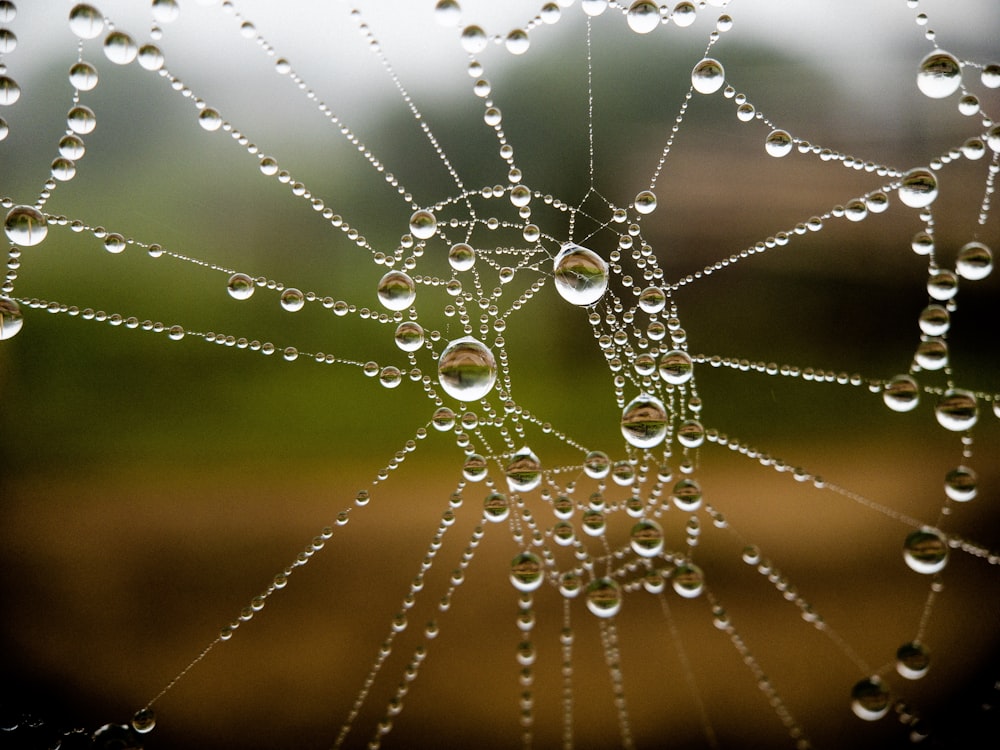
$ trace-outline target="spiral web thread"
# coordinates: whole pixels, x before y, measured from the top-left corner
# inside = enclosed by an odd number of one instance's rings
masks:
[[[906,85],[964,116],[965,136],[901,169],[811,143],[782,120],[789,113],[760,111],[739,87],[740,69],[727,66],[727,42],[739,34],[741,13],[761,12],[752,1],[630,5],[604,0],[564,0],[531,10],[511,34],[493,34],[476,23],[475,9],[444,0],[424,14],[464,54],[472,93],[493,146],[481,159],[501,181],[475,187],[448,150],[379,37],[379,6],[338,5],[340,23],[352,23],[362,44],[351,64],[380,67],[450,187],[443,197],[408,185],[408,165],[384,160],[265,37],[235,1],[182,9],[168,0],[154,0],[147,42],[88,4],[67,7],[81,65],[140,68],[131,79],[192,110],[207,138],[229,137],[253,179],[275,180],[309,208],[351,264],[381,266],[382,279],[334,297],[322,288],[301,290],[266,275],[54,212],[88,162],[84,143],[103,113],[89,110],[89,67],[74,68],[66,133],[40,193],[3,197],[10,251],[3,301],[3,338],[31,336],[32,319],[42,312],[241,351],[340,368],[374,391],[403,389],[426,407],[424,420],[362,490],[134,717],[134,731],[145,734],[175,685],[197,678],[198,664],[245,628],[352,519],[393,490],[393,474],[443,441],[453,443],[454,486],[430,543],[331,744],[341,748],[364,734],[369,748],[387,744],[420,677],[483,543],[505,534],[519,550],[509,566],[518,632],[516,721],[524,748],[540,734],[536,624],[543,615],[560,622],[558,657],[558,736],[567,749],[578,741],[574,718],[588,708],[575,672],[584,632],[603,658],[618,743],[632,748],[644,727],[631,709],[645,688],[630,683],[622,631],[635,599],[656,599],[660,632],[678,655],[681,689],[691,696],[703,745],[719,747],[712,700],[672,611],[698,603],[760,692],[789,747],[824,746],[793,707],[795,686],[772,680],[714,584],[728,567],[698,554],[706,536],[730,540],[732,567],[750,566],[782,601],[856,669],[856,682],[843,685],[843,702],[869,721],[894,712],[911,738],[934,735],[905,697],[910,677],[920,677],[949,556],[966,555],[987,568],[1000,560],[988,545],[950,528],[968,501],[989,502],[986,475],[997,445],[973,443],[974,429],[1000,412],[994,381],[952,369],[949,337],[965,288],[988,283],[998,231],[993,202],[1000,159],[996,64],[946,53],[918,2],[901,3],[927,47]],[[915,355],[895,372],[855,373],[696,351],[699,331],[682,328],[685,288],[709,288],[714,280],[841,224],[861,222],[885,212],[915,212],[922,227],[902,250],[926,258],[926,301],[914,339]],[[724,515],[727,501],[701,491],[715,453],[729,454],[809,488],[818,503],[850,502],[864,517],[887,519],[899,532],[887,544],[905,544],[907,563],[929,581],[918,619],[901,631],[899,659],[873,654],[844,636],[777,566],[781,550],[763,550]],[[714,371],[866,394],[886,420],[916,409],[934,413],[928,429],[954,433],[958,457],[934,509],[914,512],[824,479],[812,468],[785,461],[703,420],[699,382]],[[806,159],[864,174],[869,189],[686,274],[677,274],[652,222],[671,210],[661,186],[684,143],[688,115],[708,100],[728,100],[774,160]],[[396,217],[410,218],[387,242],[383,229],[339,213],[338,204],[300,181],[246,131],[173,73],[167,43],[178,12],[224,14],[252,52],[270,57],[275,68],[394,194]],[[40,297],[22,281],[37,245],[44,249],[57,236],[91,250],[95,239],[112,255],[146,253],[151,264],[177,263],[216,277],[238,307],[253,295],[279,298],[282,315],[323,307],[327,326],[354,319],[390,345],[377,359],[358,349],[329,352],[192,327],[192,322],[146,320],[140,311],[111,312]],[[517,137],[508,136],[504,105],[517,94],[489,76],[507,57],[531,60],[562,25],[585,38],[586,117],[565,127],[586,131],[586,183],[570,198],[545,193],[547,176],[519,157]],[[595,82],[609,28],[622,37],[659,36],[665,45],[708,38],[683,71],[686,90],[657,136],[662,144],[633,194],[605,196],[611,144],[596,124],[602,108],[614,106]],[[519,328],[546,324],[531,313],[541,297],[553,297],[585,318],[593,335],[579,343],[604,360],[619,437],[609,442],[546,421],[545,404],[518,400],[521,379],[533,376],[505,340]],[[982,195],[958,253],[936,246],[938,214],[957,166],[973,167]],[[399,681],[371,722],[371,705],[402,648],[408,654]],[[436,596],[438,612],[413,643],[412,610]],[[5,36],[9,60],[3,93],[9,105],[18,101],[15,48]],[[430,574],[453,561],[459,533],[468,533],[454,571],[443,583]],[[26,12],[5,1],[0,14],[11,30]],[[2,132],[29,126],[12,113]],[[935,660],[948,660],[947,644],[932,644]],[[707,399],[705,415],[725,414]],[[552,613],[535,602],[561,602]],[[17,157],[41,163],[40,154]]]

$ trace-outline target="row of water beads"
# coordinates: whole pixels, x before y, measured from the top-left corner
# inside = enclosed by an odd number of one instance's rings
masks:
[[[450,341],[437,360],[437,382],[446,394],[464,404],[490,395],[497,380],[497,362],[491,349],[471,335]],[[628,444],[643,451],[660,446],[671,434],[685,450],[704,443],[705,431],[694,418],[673,427],[679,412],[651,393],[642,393],[623,407],[620,431]],[[570,303],[586,307],[598,305],[607,293],[610,273],[621,271],[586,246],[565,242],[553,260],[552,274],[557,292]],[[685,554],[665,553],[663,528],[652,518],[646,518],[645,505],[639,501],[628,509],[641,517],[632,529],[630,547],[642,559],[662,557],[677,564],[668,574],[677,593],[690,598],[703,592],[702,573]],[[934,301],[921,317],[921,331],[935,338],[922,340],[913,369],[941,369],[948,357],[940,352],[948,319],[948,306],[957,290],[956,274],[933,268],[927,290]],[[670,393],[692,381],[693,360],[684,347],[684,337],[672,337],[680,348],[664,348],[658,367],[654,356],[624,354],[644,382],[656,381]],[[948,540],[934,529],[911,532],[903,546],[906,563],[920,573],[937,573],[947,560]],[[946,97],[960,89],[961,66],[948,53],[932,53],[921,63],[917,84],[928,97]],[[32,206],[9,206],[5,229],[13,245],[34,246],[44,240],[49,223],[64,223]],[[539,488],[544,473],[536,456],[527,448],[509,454],[505,473],[515,506],[526,515],[517,495]],[[935,411],[942,426],[964,432],[976,422],[976,394],[950,389],[942,393]],[[75,172],[75,164],[65,164],[70,155],[83,156],[81,136],[93,129],[94,119],[77,104],[68,117],[70,129],[53,169],[53,178],[66,182]],[[385,308],[396,314],[411,308],[416,299],[416,283],[406,272],[390,270],[380,281],[376,295]],[[920,168],[902,175],[897,187],[900,202],[915,208],[929,207],[938,193],[934,172]],[[621,610],[622,588],[614,577],[596,577],[585,587],[587,608],[601,617],[612,617]],[[512,561],[511,579],[516,589],[526,593],[541,587],[548,562],[526,551]],[[888,710],[888,697],[878,680],[865,680],[854,689],[855,709],[864,718],[878,718]],[[920,390],[911,375],[901,375],[879,387],[888,406],[899,412],[917,406]],[[963,248],[956,266],[957,277],[983,279],[993,267],[988,247],[974,241]],[[707,57],[692,70],[692,90],[710,95],[723,88],[725,77],[721,62]],[[945,486],[949,499],[964,502],[975,497],[975,474],[961,466],[949,475]],[[71,26],[82,39],[100,35],[104,18],[89,6],[80,5],[71,13]],[[911,678],[926,672],[926,648],[915,642],[900,647],[899,672]],[[674,288],[634,289],[640,309],[651,315],[651,328]],[[672,498],[677,508],[691,513],[701,506],[700,487],[688,477],[674,484]],[[417,352],[425,345],[422,327],[412,319],[398,324],[394,338],[402,352]],[[431,240],[437,233],[435,213],[422,208],[411,216],[410,234],[418,240]],[[105,52],[114,63],[128,63],[138,54],[119,31],[106,37]],[[830,214],[856,220],[886,207],[884,190],[866,198],[863,209],[851,204]],[[478,252],[467,243],[455,243],[449,251],[449,261],[456,274],[473,268]],[[508,520],[511,504],[503,493],[492,492],[484,504],[484,517],[492,522]],[[234,272],[228,281],[231,296],[245,300],[262,281]],[[781,157],[790,152],[794,141],[786,132],[773,128],[765,143],[768,153]],[[605,454],[591,451],[583,469],[593,480],[607,477],[612,468]],[[96,84],[96,69],[81,62],[71,72],[71,82],[78,92]],[[281,289],[281,307],[294,313],[316,297],[293,289]],[[16,334],[22,321],[15,301],[3,299],[4,337]],[[466,459],[465,479],[483,480],[488,460],[474,453]],[[605,528],[601,512],[592,507],[586,513],[581,527],[587,533],[599,537]],[[640,217],[656,210],[656,195],[650,190],[639,192],[632,207]],[[633,460],[615,463],[615,481],[625,486],[634,481]],[[578,573],[561,575],[559,587],[564,596],[575,596],[581,589]],[[576,542],[572,527],[563,520],[551,532],[561,546]],[[211,132],[224,124],[216,111],[205,107],[198,116],[203,127]],[[244,621],[262,606],[266,596],[284,585],[289,568],[240,618]],[[104,236],[107,251],[119,253],[132,241],[113,233]],[[931,255],[934,239],[929,231],[914,240],[914,250]],[[523,209],[531,200],[530,190],[511,188],[510,201]],[[726,88],[725,95],[738,99],[740,120],[763,119],[758,112],[747,118],[746,99]],[[861,168],[859,163],[799,142],[799,148]],[[971,139],[961,149],[967,159],[985,154],[984,144]],[[651,569],[642,584],[649,591],[661,591],[663,577]],[[629,10],[629,25],[638,32],[636,19],[653,3],[634,3]],[[988,87],[1000,83],[995,66],[984,66],[981,79]],[[433,421],[435,427],[448,429],[450,409],[441,405]],[[986,145],[999,152],[997,127],[987,121]],[[584,3],[588,15],[597,16],[609,3]],[[670,473],[660,475],[650,497],[657,496]],[[146,709],[137,724],[151,729],[151,714]],[[333,530],[329,529],[308,548],[315,552]],[[385,386],[399,382],[376,367]],[[160,20],[168,20],[165,8],[177,6],[159,1]],[[456,3],[439,3],[438,12],[452,13]],[[967,115],[973,108],[965,95],[959,108]],[[566,513],[565,504],[552,502],[557,517]],[[221,639],[230,637],[238,622],[224,629]],[[6,291],[11,291],[16,274],[8,274]],[[146,60],[159,60],[157,70],[163,61],[147,49]],[[463,31],[463,45],[468,50],[468,29]],[[591,313],[595,326],[603,319]]]

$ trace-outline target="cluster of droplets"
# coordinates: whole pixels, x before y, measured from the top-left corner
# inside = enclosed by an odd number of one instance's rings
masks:
[[[563,649],[572,647],[569,602],[579,598],[601,624],[604,651],[614,683],[623,741],[630,737],[613,623],[635,591],[661,597],[668,585],[680,599],[710,598],[715,619],[754,674],[761,671],[710,588],[711,579],[694,560],[704,524],[737,534],[705,498],[698,477],[699,451],[706,443],[725,446],[756,461],[890,515],[910,527],[902,543],[902,558],[912,571],[932,577],[935,593],[952,548],[981,551],[939,528],[913,521],[704,426],[696,376],[699,367],[720,367],[867,388],[893,412],[911,412],[925,396],[935,396],[934,414],[941,428],[963,435],[963,462],[971,459],[971,432],[985,398],[1000,417],[1000,396],[959,388],[950,369],[947,337],[960,283],[980,281],[993,270],[992,249],[976,237],[960,247],[953,271],[937,264],[933,212],[943,168],[957,159],[976,161],[992,153],[978,224],[987,224],[1000,150],[1000,127],[987,115],[972,88],[971,64],[935,46],[917,65],[916,88],[932,100],[959,96],[959,112],[981,118],[983,130],[925,166],[902,171],[814,145],[782,128],[727,82],[721,54],[707,52],[735,24],[730,14],[719,15],[705,54],[690,70],[690,87],[678,113],[676,133],[693,99],[719,94],[734,101],[738,120],[765,126],[764,151],[776,159],[799,153],[886,178],[872,190],[686,277],[670,279],[659,252],[643,238],[643,220],[658,211],[656,181],[674,142],[671,134],[651,180],[624,208],[605,198],[591,185],[578,203],[539,193],[527,186],[480,58],[493,44],[518,57],[529,51],[532,31],[561,21],[573,0],[544,3],[536,15],[506,34],[489,34],[481,25],[464,23],[458,0],[438,0],[433,13],[440,24],[458,29],[458,44],[470,57],[473,96],[483,101],[483,123],[495,134],[507,184],[466,189],[390,66],[388,70],[443,165],[455,179],[457,194],[421,206],[342,120],[320,101],[283,57],[274,64],[397,191],[412,212],[396,250],[380,250],[168,71],[157,41],[179,12],[176,0],[153,0],[151,42],[142,45],[87,3],[72,7],[68,24],[80,42],[80,57],[69,70],[72,102],[45,189],[34,205],[6,202],[5,232],[12,245],[0,309],[0,338],[9,339],[23,327],[20,304],[185,338],[185,328],[13,296],[21,248],[40,245],[52,227],[91,232],[115,256],[131,247],[224,274],[229,297],[245,302],[260,288],[276,293],[282,310],[296,314],[310,303],[377,323],[406,363],[384,364],[310,352],[315,361],[356,366],[389,389],[408,379],[420,384],[434,411],[427,427],[452,438],[462,455],[461,482],[436,532],[421,571],[429,569],[470,488],[484,486],[480,520],[440,607],[444,613],[487,527],[505,527],[522,548],[510,561],[509,580],[518,596],[523,727],[527,737],[533,721],[533,594],[550,584],[565,600]],[[44,212],[56,185],[72,180],[98,119],[82,98],[99,84],[98,67],[83,58],[84,42],[100,38],[106,60],[155,72],[197,108],[197,122],[206,133],[226,132],[255,159],[261,175],[278,180],[387,272],[364,295],[379,306],[365,307],[216,265]],[[839,219],[857,222],[889,209],[893,195],[905,207],[918,210],[925,227],[911,241],[912,252],[928,258],[927,305],[919,316],[920,336],[909,371],[886,380],[692,353],[673,296],[678,289]],[[508,320],[517,318],[535,296],[552,292],[585,315],[612,379],[622,449],[605,452],[579,442],[529,413],[511,397],[516,371],[502,336]],[[631,32],[647,35],[665,26],[689,28],[706,3],[678,2],[672,9],[650,1],[580,0],[587,24],[610,9],[621,11]],[[365,490],[220,632],[216,642],[227,642],[349,518],[349,513],[370,503],[369,490]],[[409,591],[336,742],[344,742],[424,583],[420,575]],[[866,721],[882,718],[893,706],[883,675],[861,679],[850,693],[854,713]],[[780,572],[750,544],[742,554],[818,628],[838,639]],[[581,456],[573,467],[548,467],[529,445],[534,432],[554,436]],[[371,744],[388,734],[427,652],[422,644],[415,652]],[[929,669],[929,651],[919,637],[899,647],[895,669],[905,679],[920,679]],[[977,497],[977,473],[964,463],[947,472],[943,489],[948,502],[966,503]],[[194,338],[297,360],[304,351],[220,334],[194,332]],[[463,335],[445,335],[430,322],[437,286],[450,298],[443,315],[457,318]],[[808,747],[796,722],[762,671],[758,680],[790,734]],[[136,715],[132,728],[139,733],[153,729],[152,704],[204,657],[203,653]],[[447,257],[450,278],[421,275],[420,258],[435,251]],[[274,51],[251,22],[236,13],[240,34],[273,57]],[[986,89],[1000,88],[1000,65],[978,65],[979,84]],[[21,90],[0,68],[0,105],[14,104]],[[609,524],[619,513],[629,517],[627,542],[614,547]],[[412,440],[377,474],[377,485],[417,447]],[[482,218],[476,209],[491,200],[503,204],[512,216]],[[352,11],[373,52],[386,62],[370,28]],[[0,55],[15,50],[16,36],[0,27]],[[507,290],[513,279],[531,277],[530,285],[513,301]],[[0,0],[0,24],[15,19],[14,3]],[[944,384],[919,383],[917,377],[941,370]],[[576,480],[580,473],[595,489],[584,501]],[[625,500],[609,500],[609,482],[629,493]],[[544,222],[541,206],[569,222]],[[424,628],[425,641],[437,635],[437,621]],[[482,239],[514,234],[508,245]],[[686,519],[675,541],[673,518]],[[126,729],[111,727],[106,740]],[[0,140],[9,126],[0,118]]]

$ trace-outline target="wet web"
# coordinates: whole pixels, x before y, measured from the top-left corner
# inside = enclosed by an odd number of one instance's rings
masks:
[[[998,10],[990,1],[790,4],[760,0],[698,2],[346,3],[179,2],[17,5],[0,0],[0,186],[10,251],[0,305],[5,446],[3,523],[6,683],[15,689],[0,736],[36,747],[644,747],[954,746],[996,736],[1000,457],[995,186],[1000,164]]]

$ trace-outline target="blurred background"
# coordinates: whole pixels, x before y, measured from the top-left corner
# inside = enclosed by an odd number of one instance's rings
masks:
[[[169,684],[363,488],[373,496],[231,641],[218,646],[155,704],[159,723],[145,747],[329,748],[377,656],[460,479],[461,453],[451,437],[427,428],[433,406],[416,382],[389,391],[351,366],[325,366],[128,329],[23,307],[24,329],[0,347],[0,420],[7,434],[0,462],[0,643],[9,723],[23,725],[0,740],[45,748],[54,729],[123,723]],[[55,188],[45,210],[195,258],[377,310],[376,282],[385,269],[277,180],[262,178],[255,158],[225,132],[199,128],[195,100],[204,100],[386,254],[397,249],[411,208],[274,62],[281,56],[424,206],[459,194],[393,82],[342,4],[244,2],[227,11],[217,3],[183,2],[159,42],[168,70],[194,92],[187,98],[154,73],[108,62],[95,39],[82,46],[101,83],[81,98],[99,119],[73,180]],[[615,9],[593,21],[593,187],[613,205],[626,207],[649,183],[708,36],[723,11],[734,23],[713,49],[731,85],[777,125],[815,144],[901,169],[925,165],[980,132],[980,119],[918,92],[914,79],[932,27],[940,44],[963,60],[997,61],[1000,8],[993,2],[802,3],[749,1],[701,8],[694,26],[636,35]],[[692,352],[886,378],[909,370],[925,305],[927,261],[909,248],[921,219],[892,196],[889,210],[854,224],[843,219],[681,288],[674,295]],[[999,550],[1000,422],[983,402],[970,464],[979,475],[979,496],[941,520],[944,474],[962,462],[960,438],[936,425],[929,397],[910,414],[891,413],[869,389],[701,366],[695,371],[706,425],[901,513]],[[364,747],[418,644],[430,650],[385,746],[509,747],[519,743],[518,597],[508,582],[508,560],[520,550],[505,526],[489,526],[448,612],[436,606],[481,514],[482,486],[472,486],[346,744]],[[721,446],[705,445],[696,477],[742,538],[757,544],[861,660],[880,670],[917,631],[930,583],[904,566],[900,551],[909,526],[846,498],[801,484]],[[733,100],[718,95],[693,99],[658,181],[658,209],[642,226],[669,281],[682,278],[881,185],[887,179],[795,152],[780,160],[764,153],[765,124],[738,121]],[[226,274],[139,250],[111,256],[91,234],[53,225],[44,244],[23,249],[13,294],[314,351],[405,366],[386,325],[309,306],[290,315],[266,289],[239,303],[225,293]],[[669,618],[655,597],[636,592],[616,619],[625,690],[636,746],[707,747],[703,711],[722,747],[790,747],[794,744],[725,634],[713,627],[709,602],[669,596]],[[747,645],[815,747],[892,747],[909,742],[894,714],[870,725],[851,715],[849,689],[865,674],[741,558],[742,539],[708,526],[695,556]],[[529,52],[516,57],[493,45],[480,56],[527,186],[578,206],[589,188],[586,16],[574,2],[557,25],[533,28]],[[925,633],[932,669],[920,682],[885,673],[894,695],[924,714],[940,746],[989,747],[995,738],[1000,610],[995,565],[953,551]],[[505,336],[517,403],[584,445],[623,458],[612,382],[582,310],[568,306],[549,285],[510,319]],[[475,96],[456,28],[438,25],[431,0],[359,5],[382,50],[467,189],[506,183],[506,168]],[[15,47],[3,60],[23,94],[3,115],[11,131],[0,147],[0,196],[32,204],[45,182],[73,95],[65,74],[78,52],[66,19],[72,2],[18,2]],[[997,275],[962,285],[948,338],[954,380],[963,388],[995,393],[1000,360]],[[621,740],[596,620],[573,602],[574,742],[583,749],[619,746]],[[1000,246],[996,212],[978,226],[988,158],[945,165],[935,212],[938,261],[946,268],[969,240]],[[547,586],[535,594],[535,741],[540,748],[560,744],[562,599]],[[503,35],[538,13],[538,3],[466,3],[461,18]],[[150,39],[150,11],[145,3],[101,2],[99,9],[142,44]],[[449,336],[459,323],[435,312],[449,301],[441,290],[420,288],[421,321]],[[530,444],[546,467],[580,462],[563,444],[537,430]],[[550,236],[569,235],[566,216],[535,201],[533,214]],[[995,114],[1000,102],[967,66],[967,84]],[[543,529],[555,522],[536,492],[526,502]],[[241,20],[252,20],[275,54],[240,34]],[[624,544],[630,523],[618,516],[608,525],[611,542]],[[668,544],[683,545],[683,520],[667,515]],[[445,264],[429,251],[417,271],[446,276]],[[407,457],[385,482],[372,481],[400,450]],[[586,212],[605,222],[609,207],[592,199]],[[594,249],[606,254],[611,233],[596,231]],[[509,287],[522,292],[536,277],[519,273]],[[433,618],[441,634],[425,642],[422,625]],[[513,209],[482,201],[482,215]]]

